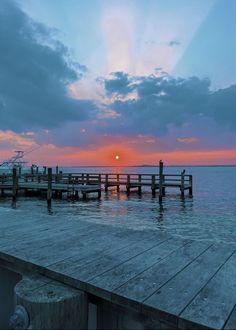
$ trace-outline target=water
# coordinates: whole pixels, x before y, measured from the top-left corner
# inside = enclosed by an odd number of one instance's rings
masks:
[[[46,217],[50,217],[51,221],[56,221],[58,217],[62,218],[66,221],[70,219],[77,221],[86,221],[105,224],[115,226],[119,226],[141,230],[145,228],[167,232],[177,237],[197,239],[236,244],[236,167],[186,167],[186,174],[193,174],[193,198],[187,196],[181,200],[179,190],[167,189],[166,194],[162,204],[159,204],[158,197],[153,198],[149,188],[140,196],[134,192],[127,196],[124,190],[117,194],[115,189],[106,194],[104,192],[100,201],[95,197],[87,201],[57,200],[53,200],[51,210],[47,209],[46,203],[45,199],[20,197],[15,206],[11,206],[11,198],[0,198],[0,216],[9,217],[18,217],[20,222],[20,217],[38,217],[39,220]],[[112,173],[116,172],[127,173],[154,173],[158,171],[158,168],[145,167],[119,168],[64,168],[63,171],[72,172],[83,172]],[[164,172],[180,174],[183,168],[179,167],[166,167]]]

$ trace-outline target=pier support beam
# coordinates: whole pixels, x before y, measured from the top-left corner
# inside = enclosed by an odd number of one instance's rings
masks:
[[[16,201],[17,192],[18,184],[17,169],[15,168],[13,168],[13,172],[12,181],[13,179],[12,185],[13,183],[12,189],[12,193],[13,201]]]
[[[51,205],[52,193],[52,168],[48,168],[48,182],[47,197],[47,202],[49,206]]]
[[[17,283],[22,279],[22,276],[5,268],[0,267],[0,329],[10,329],[9,324],[9,319],[11,315],[14,310],[14,288]]]
[[[160,160],[159,163],[159,202],[162,202],[163,193],[163,191],[165,195],[165,193],[163,189],[163,165],[164,165],[162,160]]]
[[[191,196],[192,198],[193,192],[193,180],[192,175],[190,175],[189,180],[190,187],[189,190],[189,196]]]
[[[15,287],[15,295],[16,305],[24,307],[28,315],[30,322],[29,328],[34,329],[49,329],[47,330],[56,329],[88,329],[88,303],[87,294],[79,290],[70,287],[55,281],[51,281],[47,278],[39,275],[37,279],[35,276],[31,278],[26,278],[19,282]],[[17,319],[13,315],[12,320]]]

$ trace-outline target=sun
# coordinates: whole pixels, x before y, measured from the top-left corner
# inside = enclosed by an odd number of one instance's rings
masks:
[[[119,160],[120,158],[119,154],[118,156],[117,154],[115,157],[116,160]]]

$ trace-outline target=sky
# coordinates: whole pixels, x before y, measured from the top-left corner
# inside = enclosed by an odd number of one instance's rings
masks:
[[[34,151],[27,155],[28,161],[49,166],[104,165],[117,166],[149,164],[156,165],[161,158],[166,165],[197,165],[236,164],[236,22],[234,15],[236,8],[236,0],[56,0],[0,0],[0,161],[11,156],[14,150]]]

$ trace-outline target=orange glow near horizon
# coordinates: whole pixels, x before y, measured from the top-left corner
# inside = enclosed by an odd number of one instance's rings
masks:
[[[158,164],[159,160],[162,159],[166,165],[229,165],[236,164],[236,149],[220,150],[177,151],[161,152],[149,152],[136,149],[132,149],[125,146],[112,144],[108,146],[103,146],[96,149],[83,149],[72,147],[59,148],[59,147],[52,145],[45,145],[34,153],[28,155],[27,160],[31,161],[40,165],[51,166],[59,165],[60,166],[112,166],[117,167],[137,165],[153,165]],[[117,153],[113,153],[115,149]],[[115,158],[119,155],[119,159]]]
[[[76,147],[61,147],[51,144],[43,145],[36,151],[26,155],[25,159],[31,163],[36,163],[42,166],[111,166],[118,167],[137,165],[153,165],[158,164],[159,160],[162,159],[166,165],[229,165],[236,164],[236,149],[200,150],[191,150],[185,151],[181,150],[175,151],[165,151],[149,152],[145,149],[138,146],[129,147],[127,143],[120,144],[112,143],[109,145],[84,149]],[[10,149],[1,149],[1,161],[12,156],[16,148]],[[9,139],[9,134],[7,136]]]

